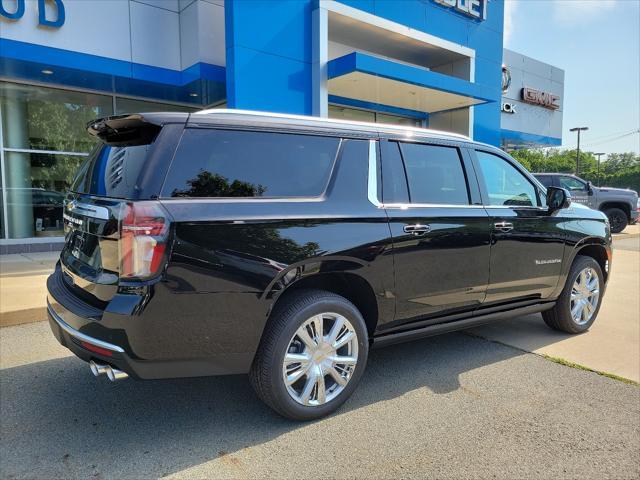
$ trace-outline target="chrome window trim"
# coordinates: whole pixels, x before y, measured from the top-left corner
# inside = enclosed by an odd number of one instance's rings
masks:
[[[377,144],[377,140],[369,140],[368,176],[368,201],[378,208],[384,208],[384,205],[378,200],[378,187],[377,183],[378,178],[377,171],[377,157],[376,152]]]
[[[483,205],[484,208],[491,209],[524,209],[544,211],[548,211],[548,208],[544,206],[530,206],[524,205],[520,206],[516,205],[512,206],[506,205]]]
[[[326,195],[322,194],[321,196],[313,197],[216,197],[162,197],[158,199],[162,203],[190,203],[194,202],[201,203],[232,203],[236,204],[247,203],[307,203],[322,202],[326,200]]]
[[[74,329],[66,323],[58,313],[54,311],[48,299],[47,300],[47,308],[49,313],[56,322],[60,328],[72,336],[80,340],[98,347],[113,351],[119,353],[126,353],[121,347],[94,338],[84,334]]]
[[[85,157],[89,156],[89,153],[81,152],[64,151],[50,150],[32,149],[24,148],[11,148],[7,147],[3,150],[7,152],[22,153],[49,154],[54,155],[77,156]]]
[[[467,205],[459,204],[433,204],[411,203],[405,203],[395,204],[392,203],[388,204],[383,204],[384,208],[410,209],[413,208],[450,208],[467,209],[471,208],[476,209],[481,209],[486,207],[483,205],[465,204]]]

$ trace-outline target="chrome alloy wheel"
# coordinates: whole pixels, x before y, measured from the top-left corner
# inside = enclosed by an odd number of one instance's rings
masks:
[[[320,406],[332,400],[342,392],[351,378],[358,360],[358,339],[354,327],[344,316],[334,313],[322,313],[309,318],[300,326],[289,342],[284,358],[282,371],[283,379],[289,394],[297,403],[307,406]]]
[[[584,325],[590,321],[597,307],[600,294],[599,276],[592,267],[587,267],[580,272],[575,281],[572,287],[570,301],[571,315],[574,322],[579,325]]]

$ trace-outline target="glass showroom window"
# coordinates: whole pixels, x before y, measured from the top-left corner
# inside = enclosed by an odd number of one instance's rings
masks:
[[[381,123],[419,127],[421,125],[421,121],[415,118],[386,114],[369,110],[358,109],[339,106],[337,105],[329,105],[328,111],[328,115],[330,118],[377,123]]]
[[[93,93],[4,82],[0,82],[0,179],[0,238],[24,238],[63,235],[62,220],[63,200],[78,168],[95,144],[95,140],[86,133],[86,124],[91,120],[113,114],[114,103],[116,113],[164,111],[194,111],[199,108]]]
[[[5,238],[25,238],[39,236],[62,236],[62,209],[64,196],[80,163],[96,142],[86,134],[86,123],[95,118],[110,115],[112,111],[112,100],[110,96],[1,82],[0,87],[0,115],[2,119],[0,143],[2,150],[2,233]]]
[[[201,106],[197,108],[174,104],[169,104],[136,99],[117,97],[116,100],[116,115],[131,113],[148,112],[194,112],[200,110]]]

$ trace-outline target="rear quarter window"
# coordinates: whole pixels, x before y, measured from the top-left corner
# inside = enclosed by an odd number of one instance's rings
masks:
[[[162,193],[162,197],[207,197],[212,198],[235,197],[305,197],[321,195],[326,188],[340,142],[340,138],[296,134],[207,129],[186,129],[166,178]]]
[[[132,198],[135,193],[137,179],[146,160],[151,144],[131,146],[115,146],[99,143],[85,161],[78,171],[70,189],[73,192],[118,198]]]

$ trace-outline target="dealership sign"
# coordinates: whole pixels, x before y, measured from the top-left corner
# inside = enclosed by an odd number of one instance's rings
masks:
[[[501,111],[505,113],[512,114],[518,113],[517,112],[517,105],[513,103],[509,102],[502,102],[501,105]]]
[[[432,0],[436,3],[454,9],[454,10],[479,20],[485,20],[487,17],[487,4],[488,0]]]
[[[547,92],[543,92],[529,87],[526,87],[521,90],[522,100],[525,102],[530,104],[539,105],[552,110],[556,110],[560,108],[560,103],[559,105],[560,98],[559,96]]]
[[[39,25],[47,27],[59,28],[65,23],[65,9],[62,0],[38,0],[37,3]],[[20,19],[25,15],[26,0],[0,0],[0,17],[15,21]],[[47,8],[55,12],[55,18],[47,18]]]

